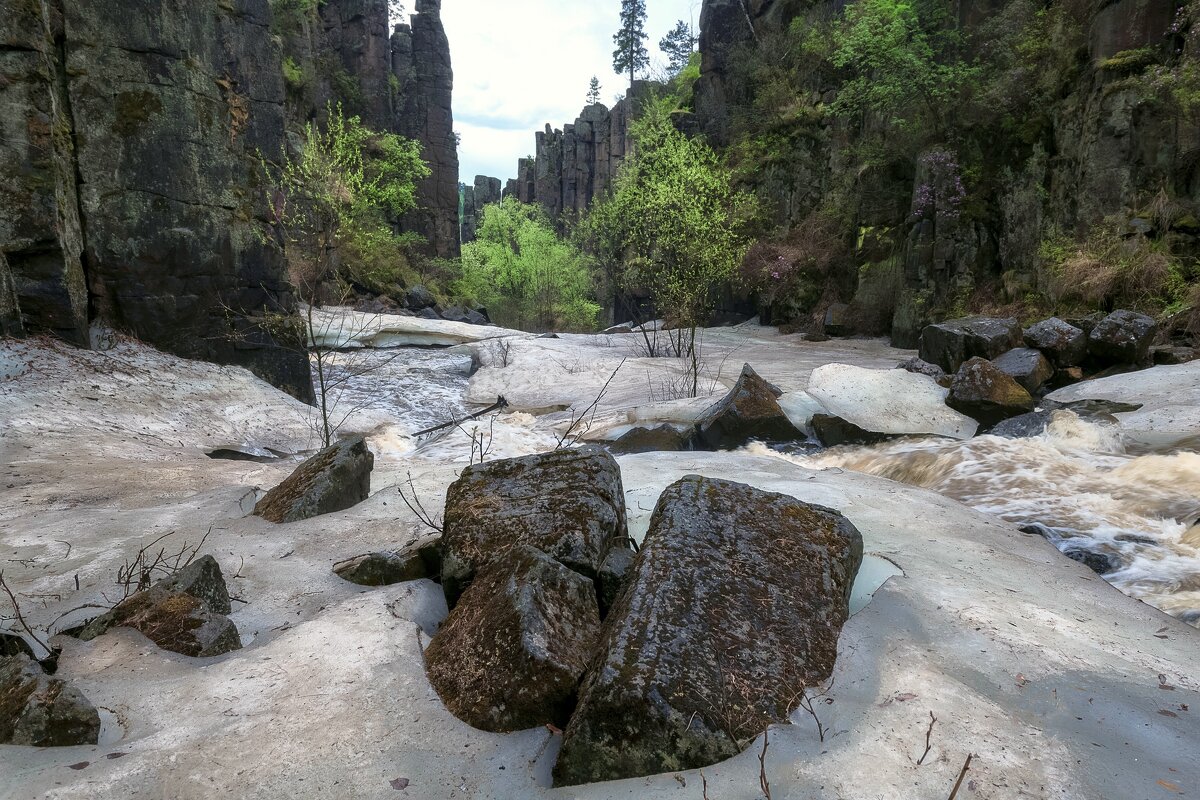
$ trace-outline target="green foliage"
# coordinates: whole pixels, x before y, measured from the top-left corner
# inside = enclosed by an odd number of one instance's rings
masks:
[[[305,22],[313,19],[322,0],[268,0],[272,13],[272,28],[276,33],[287,34],[295,33],[301,30]]]
[[[593,300],[593,282],[587,261],[573,244],[559,237],[540,207],[521,203],[511,196],[499,203],[486,206],[474,241],[463,247],[462,278],[454,289],[486,305],[493,320],[506,326],[528,330],[593,330],[601,307]]]
[[[689,23],[683,20],[679,20],[676,25],[659,43],[660,50],[668,57],[668,72],[671,77],[676,76],[689,66],[696,46],[696,38]]]
[[[379,134],[365,127],[358,117],[346,117],[340,105],[327,108],[324,128],[309,122],[305,129],[305,144],[298,158],[284,157],[278,167],[263,161],[276,227],[284,243],[292,280],[307,301],[314,301],[323,285],[348,278],[379,292],[392,288],[405,264],[404,248],[412,243],[412,237],[396,233],[392,220],[416,207],[415,183],[429,174],[417,143],[392,134]]]
[[[638,71],[643,70],[649,66],[649,55],[645,45],[647,35],[645,31],[646,17],[646,0],[622,0],[622,7],[620,15],[620,28],[613,38],[616,48],[613,53],[613,69],[618,74],[629,74],[631,86]]]
[[[302,67],[290,56],[286,56],[282,62],[282,71],[285,82],[289,90],[298,91],[306,87],[308,83],[308,79],[304,72]]]
[[[587,105],[593,105],[600,102],[601,94],[601,85],[597,76],[592,76],[586,98]]]
[[[1111,72],[1130,73],[1139,72],[1159,60],[1159,51],[1155,48],[1149,47],[1137,48],[1139,49],[1125,50],[1117,53],[1100,64],[1100,69]]]
[[[645,104],[641,118],[633,124],[634,154],[623,163],[610,196],[595,204],[581,225],[580,234],[588,249],[604,262],[618,286],[627,290],[648,289],[662,313],[683,326],[704,324],[720,287],[732,279],[749,246],[748,229],[759,211],[752,195],[733,189],[732,175],[706,143],[680,134],[671,123],[672,102],[653,98]]]

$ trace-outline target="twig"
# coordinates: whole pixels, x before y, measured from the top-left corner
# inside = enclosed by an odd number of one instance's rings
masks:
[[[30,637],[48,653],[54,653],[53,649],[42,639],[38,636],[25,619],[23,615],[18,601],[15,595],[5,580],[2,572],[0,572],[0,587],[7,595],[14,611],[15,620]]]
[[[813,701],[820,698],[825,697],[832,688],[832,680],[829,686],[823,689],[820,693],[816,693],[810,696],[806,689],[801,693],[797,701],[798,705],[804,710],[813,718],[818,730],[819,740],[823,744],[825,735],[829,729],[823,725],[815,709]]]
[[[708,793],[708,786],[706,777],[702,769],[699,774],[702,782],[702,800],[710,800]]]
[[[932,711],[930,711],[930,722],[926,734],[926,743],[924,752],[921,757],[917,760],[917,766],[921,766],[931,750],[931,737],[932,731],[937,720]]]
[[[760,769],[760,788],[767,800],[772,800],[770,785],[766,774],[765,765],[765,760],[769,744],[769,727],[764,731],[763,738],[763,747],[759,755]]]
[[[623,358],[614,370],[591,403],[583,411],[578,418],[573,418],[570,425],[557,442],[556,449],[568,447],[578,442],[579,435],[572,441],[568,441],[577,425],[587,417],[591,415],[583,432],[590,430],[592,424],[600,402],[605,395],[611,383],[627,359]]]
[[[407,482],[412,494],[412,498],[411,502],[402,487],[397,487],[398,491],[402,500],[409,509],[419,520],[424,525],[439,533],[444,533],[443,526],[436,523],[433,518],[424,508],[419,499],[412,477],[410,471],[407,476]]]
[[[968,771],[974,754],[969,754],[959,774],[956,782],[949,796],[948,800],[955,800],[964,779]]]
[[[503,396],[499,396],[494,404],[487,408],[469,415],[460,419],[453,420],[418,432],[412,435],[415,438],[437,432],[452,427],[459,426],[464,422],[470,421],[494,412],[508,407],[508,402]]]

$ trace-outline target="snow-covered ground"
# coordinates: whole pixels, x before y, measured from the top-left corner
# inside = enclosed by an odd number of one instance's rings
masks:
[[[439,588],[426,580],[368,591],[339,580],[329,567],[346,556],[405,543],[423,532],[397,491],[410,482],[436,515],[447,487],[470,456],[467,434],[413,441],[415,425],[387,402],[351,417],[350,429],[368,433],[377,458],[370,499],[351,510],[279,527],[247,515],[258,492],[279,482],[314,444],[312,412],[241,370],[184,361],[129,343],[102,355],[39,343],[0,343],[0,563],[38,625],[111,590],[117,568],[142,545],[169,531],[180,544],[204,538],[229,580],[245,649],[213,659],[191,659],[162,651],[125,629],[86,643],[64,638],[60,672],[106,711],[104,745],[46,750],[0,746],[0,798],[296,798],[702,798],[699,771],[558,790],[547,788],[558,737],[544,728],[504,736],[476,731],[447,713],[424,677],[421,649],[445,609]],[[630,455],[620,459],[633,529],[643,526],[661,488],[688,472],[729,478],[841,509],[863,533],[873,565],[892,563],[900,570],[844,628],[833,686],[817,705],[825,739],[805,711],[773,730],[765,767],[774,798],[947,798],[968,754],[975,754],[959,798],[1096,800],[1188,796],[1200,787],[1198,631],[1121,593],[1041,539],[932,491],[842,469],[813,469],[764,451]],[[813,368],[834,361],[887,369],[909,355],[872,341],[810,344],[757,327],[706,333],[708,398],[664,402],[679,364],[639,358],[634,336],[509,339],[508,366],[484,367],[470,379],[466,408],[506,395],[518,410],[482,422],[495,458],[546,449],[590,405],[621,359],[629,357],[588,421],[588,436],[637,419],[684,420],[734,381],[744,361],[789,393],[802,393]],[[704,771],[708,797],[723,800],[761,799],[757,747]],[[273,463],[214,460],[206,452],[229,447],[268,449],[286,456]],[[922,765],[931,711],[937,718]]]

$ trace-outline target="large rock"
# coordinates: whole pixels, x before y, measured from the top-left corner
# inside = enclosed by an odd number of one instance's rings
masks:
[[[564,725],[573,705],[578,683],[591,657],[601,627],[594,583],[529,545],[518,545],[480,571],[433,639],[425,653],[428,677],[449,710],[460,719],[482,730],[501,732],[524,729],[546,724]]]
[[[933,379],[941,386],[948,388],[950,379],[945,370],[935,364],[932,364],[923,360],[919,356],[915,356],[897,365],[896,369],[902,369],[909,372],[928,376]]]
[[[836,657],[838,636],[847,617],[851,587],[862,558],[862,538],[851,523],[835,511],[732,482],[691,475],[669,486],[660,497],[628,584],[605,623],[599,650],[580,687],[579,705],[568,726],[554,774],[556,785],[570,785],[700,767],[731,757],[769,725],[786,720],[805,687],[829,678]]]
[[[973,358],[961,366],[954,377],[947,403],[953,408],[977,420],[984,425],[992,425],[1008,418],[1033,411],[1035,403],[1030,393],[992,363],[982,358]]]
[[[1118,310],[1109,315],[1096,325],[1089,336],[1088,351],[1090,357],[1102,364],[1149,365],[1149,351],[1158,327],[1154,319],[1146,315],[1124,310]]]
[[[281,483],[269,491],[255,506],[254,514],[274,523],[289,523],[350,508],[366,499],[370,493],[370,476],[375,458],[360,436],[332,445],[306,461]]]
[[[338,576],[352,583],[365,586],[384,586],[427,578],[440,579],[442,561],[440,536],[432,536],[398,550],[369,553],[335,564],[333,570]]]
[[[804,436],[786,416],[778,401],[779,390],[760,377],[750,365],[746,363],[736,384],[724,398],[706,410],[696,424],[698,444],[711,449],[732,449],[742,446],[752,439],[775,441],[790,441]]]
[[[947,391],[931,377],[899,369],[877,370],[842,364],[827,364],[812,371],[807,390],[825,409],[825,414],[813,417],[813,425],[819,439],[827,446],[851,441],[862,441],[864,437],[853,434],[853,429],[886,436],[915,435],[937,435],[966,440],[976,433],[976,422],[946,406]],[[852,429],[835,423],[825,415],[848,422]]]
[[[129,597],[108,612],[88,623],[78,635],[82,641],[91,641],[115,627],[129,627],[138,631],[163,649],[193,657],[206,657],[219,655],[241,648],[241,642],[236,626],[229,618],[208,608],[204,600],[180,591],[172,591],[160,583]]]
[[[929,325],[921,333],[919,355],[922,360],[938,365],[949,373],[955,373],[964,362],[974,357],[990,359],[1021,345],[1022,331],[1016,319],[975,316]]]
[[[228,589],[217,561],[209,554],[195,560],[172,576],[160,582],[159,586],[171,592],[183,592],[200,600],[208,610],[216,614],[229,614],[232,610]]]
[[[1038,350],[1031,348],[1015,348],[994,359],[993,364],[1003,372],[1011,377],[1032,395],[1037,393],[1048,380],[1054,376],[1055,371],[1049,360]]]
[[[442,585],[449,604],[453,606],[476,572],[518,545],[530,545],[585,576],[595,577],[610,550],[628,539],[621,471],[612,455],[597,447],[570,449],[471,466],[448,488],[444,519]]]
[[[650,452],[668,452],[684,450],[689,446],[690,435],[669,424],[663,424],[652,428],[640,427],[632,428],[613,441],[606,443],[606,447],[612,452],[619,454],[632,454]]]
[[[1088,337],[1085,331],[1057,317],[1053,317],[1037,323],[1023,331],[1023,341],[1028,347],[1040,350],[1055,367],[1063,369],[1080,365],[1086,356]]]
[[[46,747],[98,744],[101,725],[98,711],[78,689],[62,680],[46,676],[36,663],[23,654],[9,657],[0,657],[0,744]]]

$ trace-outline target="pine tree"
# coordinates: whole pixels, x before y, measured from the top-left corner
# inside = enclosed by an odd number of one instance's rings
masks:
[[[590,82],[589,89],[587,95],[587,105],[593,105],[599,103],[601,94],[601,85],[597,77],[594,75]]]
[[[691,56],[695,48],[696,40],[689,22],[679,20],[677,24],[659,43],[659,48],[668,57],[669,71],[672,76],[678,75],[682,70],[688,66]]]
[[[643,70],[649,66],[649,55],[645,45],[647,36],[645,32],[646,14],[646,0],[622,0],[622,8],[620,16],[621,26],[613,38],[617,46],[613,54],[613,70],[619,74],[629,73],[630,85],[632,89],[637,70]]]

